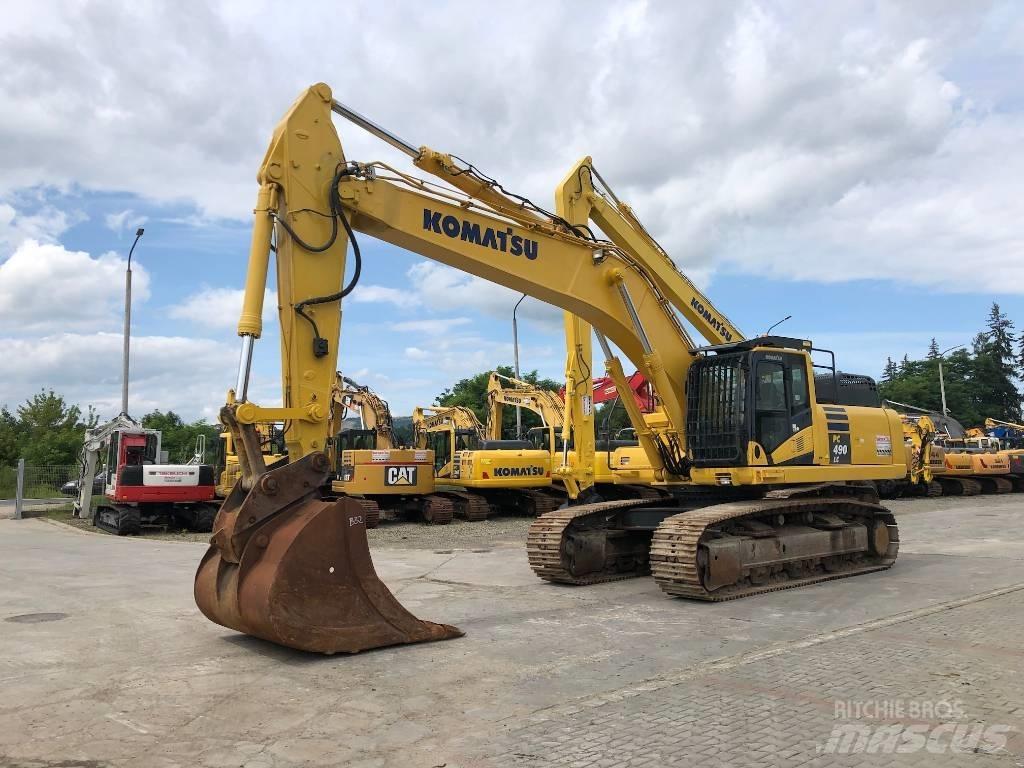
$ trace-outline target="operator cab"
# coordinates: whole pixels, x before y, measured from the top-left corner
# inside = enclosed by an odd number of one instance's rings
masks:
[[[787,337],[765,336],[733,344],[703,347],[696,350],[700,356],[691,366],[686,384],[688,455],[694,466],[745,466],[748,462],[748,443],[755,442],[754,459],[760,459],[762,449],[768,456],[798,433],[812,426],[813,406],[809,379],[816,367],[825,371],[813,375],[816,403],[825,405],[826,413],[839,413],[847,405],[880,406],[874,381],[869,377],[836,372],[833,352],[813,348],[810,341]],[[787,463],[808,464],[813,463],[813,453],[807,450],[789,459]],[[815,364],[811,358],[812,351],[830,356],[831,365]]]
[[[544,450],[551,452],[559,453],[563,451],[564,447],[564,442],[558,429],[557,432],[554,426],[543,426],[533,427],[527,430],[525,437],[530,444],[528,448]]]
[[[339,453],[348,450],[375,450],[377,447],[377,434],[374,430],[364,429],[344,429],[337,435],[337,442]]]
[[[463,451],[473,451],[479,448],[479,436],[475,429],[439,429],[428,432],[427,447],[434,451],[434,460],[435,472],[439,472],[453,460],[454,454]]]
[[[157,463],[160,447],[160,434],[153,430],[138,432],[118,430],[112,434],[108,443],[105,472],[105,485],[108,496],[114,497],[120,485],[143,485],[143,466]]]

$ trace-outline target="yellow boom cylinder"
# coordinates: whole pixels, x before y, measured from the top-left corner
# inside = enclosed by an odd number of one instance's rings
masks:
[[[273,184],[263,183],[260,188],[254,213],[255,218],[251,242],[243,304],[238,325],[239,336],[248,335],[259,338],[262,332],[262,313],[269,266],[269,259],[273,221],[272,211],[276,208],[276,189]]]

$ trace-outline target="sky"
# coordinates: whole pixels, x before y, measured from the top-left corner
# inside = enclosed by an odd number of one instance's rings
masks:
[[[279,4],[237,1],[200,3],[70,1],[7,7],[0,46],[0,361],[0,404],[13,409],[44,387],[110,417],[119,410],[122,306],[127,253],[139,225],[147,230],[134,253],[130,413],[172,409],[187,419],[214,418],[236,376],[239,342],[235,334],[256,192],[255,174],[275,124],[304,87],[323,80],[339,99],[410,142],[460,155],[516,191],[551,206],[554,187],[573,163],[586,154],[679,265],[748,337],[791,315],[777,330],[834,350],[843,370],[879,375],[887,357],[923,356],[933,336],[943,349],[971,341],[993,301],[1024,325],[1024,83],[1024,8],[1013,2],[605,2],[518,2],[335,2]],[[403,416],[462,377],[512,362],[511,310],[520,295],[363,236],[363,278],[345,304],[339,365],[345,374],[373,387]],[[520,307],[520,366],[559,379],[565,358],[559,310],[528,298]],[[268,331],[257,345],[251,398],[268,406],[280,401],[278,335],[268,314]],[[383,160],[410,171],[408,159],[349,124],[337,124],[349,160]]]

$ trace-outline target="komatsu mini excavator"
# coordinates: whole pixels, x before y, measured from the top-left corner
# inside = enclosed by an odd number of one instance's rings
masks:
[[[325,653],[456,637],[459,629],[418,620],[402,608],[372,570],[361,509],[353,500],[331,496],[326,446],[340,330],[340,303],[357,283],[361,259],[357,231],[553,304],[594,327],[610,373],[623,395],[630,394],[614,344],[652,384],[662,406],[659,419],[644,419],[631,397],[622,397],[640,444],[669,499],[627,499],[579,504],[541,516],[531,525],[527,550],[532,569],[547,581],[586,584],[652,573],[663,592],[701,600],[724,600],[890,568],[898,553],[898,533],[894,516],[878,503],[871,481],[905,476],[902,424],[894,410],[838,404],[835,363],[825,364],[833,379],[831,390],[815,385],[816,351],[807,340],[775,336],[747,339],[683,274],[603,181],[588,157],[572,168],[556,191],[555,213],[513,194],[464,160],[404,141],[335,100],[329,87],[320,83],[302,93],[276,128],[262,165],[244,302],[238,329],[242,342],[236,402],[221,414],[235,436],[244,475],[218,513],[212,542],[196,573],[195,594],[200,609],[214,622],[291,647]],[[276,254],[284,386],[282,408],[262,408],[247,401],[250,363],[260,324],[272,245]],[[382,164],[348,161],[331,119],[334,111],[409,155],[431,181]],[[284,419],[290,464],[268,471],[263,465],[251,424]],[[593,462],[593,429],[578,429],[574,445],[584,468]],[[355,259],[352,279],[343,286],[348,245]],[[694,344],[681,317],[709,342]],[[572,494],[581,497],[589,481],[584,475]]]
[[[563,499],[552,486],[551,456],[546,449],[537,449],[528,442],[515,440],[488,440],[483,426],[472,410],[463,406],[430,406],[415,408],[412,415],[415,445],[434,450],[435,477],[440,489],[451,493],[459,516],[465,515],[469,520],[478,520],[483,512],[536,516],[557,508]]]

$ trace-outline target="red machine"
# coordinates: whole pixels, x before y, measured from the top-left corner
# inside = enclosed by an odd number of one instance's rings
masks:
[[[82,468],[79,480],[79,499],[75,509],[77,516],[90,509],[91,493],[98,457],[105,447],[104,498],[92,514],[93,524],[120,535],[139,533],[143,525],[180,525],[195,531],[210,531],[216,513],[214,468],[201,462],[200,450],[188,464],[158,464],[161,454],[161,432],[140,426],[128,417],[122,416],[105,425],[88,431],[83,448]]]
[[[643,413],[649,413],[654,410],[655,400],[653,391],[649,383],[641,373],[637,372],[629,377],[628,383],[637,405]],[[617,390],[611,378],[607,377],[593,378],[593,401],[595,405],[616,400]],[[564,386],[560,392],[564,400],[565,393]]]

